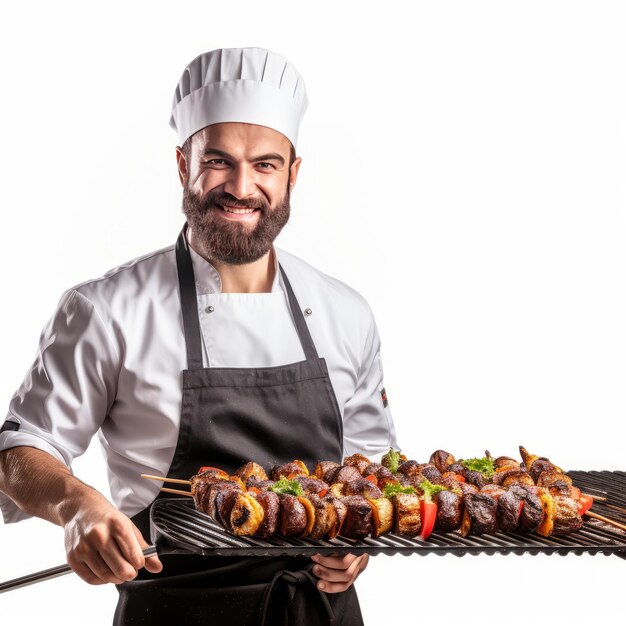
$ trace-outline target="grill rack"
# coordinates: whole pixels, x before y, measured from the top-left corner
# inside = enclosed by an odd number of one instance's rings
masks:
[[[196,511],[190,498],[164,498],[153,503],[150,516],[152,541],[157,545],[159,553],[180,554],[193,553],[208,556],[250,557],[309,556],[316,554],[420,554],[453,554],[457,556],[485,554],[578,554],[615,554],[626,559],[626,533],[601,522],[586,518],[583,526],[579,531],[566,535],[545,537],[532,533],[502,533],[463,537],[458,532],[440,533],[434,532],[425,540],[387,533],[377,538],[370,537],[360,540],[353,540],[340,537],[332,540],[310,540],[293,537],[275,537],[267,539],[234,536],[204,513]],[[626,524],[626,471],[573,471],[568,473],[579,488],[586,493],[607,497],[606,502],[594,502],[594,511]]]

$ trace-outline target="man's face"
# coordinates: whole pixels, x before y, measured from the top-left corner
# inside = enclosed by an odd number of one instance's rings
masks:
[[[189,159],[185,159],[181,151],[177,149],[180,176],[183,183],[182,209],[192,230],[194,242],[206,258],[228,264],[244,264],[258,260],[270,250],[272,243],[288,220],[290,211],[290,190],[296,179],[300,158],[289,165],[291,145],[288,139],[274,129],[250,124],[229,122],[209,126],[197,132],[192,138]]]

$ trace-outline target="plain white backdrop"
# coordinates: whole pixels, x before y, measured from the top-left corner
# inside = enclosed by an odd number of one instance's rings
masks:
[[[39,333],[65,289],[134,257],[173,242],[182,224],[174,148],[177,138],[168,125],[172,94],[184,66],[200,52],[223,46],[264,46],[290,59],[304,76],[310,101],[297,148],[304,161],[293,197],[293,216],[277,244],[359,290],[373,306],[382,339],[386,386],[401,446],[410,457],[424,460],[438,447],[460,456],[515,455],[520,444],[568,469],[625,469],[626,343],[626,9],[621,2],[310,2],[274,2],[99,3],[24,2],[4,10],[0,28],[1,112],[0,259],[2,294],[0,401],[6,406],[36,354]],[[436,618],[467,624],[602,623],[623,619],[623,584],[626,562],[614,556],[418,557],[376,557],[357,584],[367,625],[402,619],[406,624]],[[90,587],[72,575],[0,596],[1,624],[109,625],[117,596],[114,587]],[[0,581],[65,562],[62,530],[38,520],[0,527]],[[107,494],[106,474],[96,443],[74,464],[75,473]]]

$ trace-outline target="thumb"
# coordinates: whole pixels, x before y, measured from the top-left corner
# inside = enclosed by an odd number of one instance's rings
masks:
[[[145,569],[152,573],[157,573],[162,572],[163,566],[157,554],[145,558]],[[133,523],[133,528],[142,550],[150,546],[144,539],[141,533],[137,527]]]

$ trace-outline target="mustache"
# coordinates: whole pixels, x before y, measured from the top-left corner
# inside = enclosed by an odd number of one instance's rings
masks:
[[[244,209],[248,208],[255,209],[259,209],[266,212],[270,210],[270,205],[268,201],[262,197],[254,198],[256,197],[248,198],[238,199],[229,193],[217,190],[210,190],[202,200],[200,206],[203,211],[207,211],[212,208],[221,209],[224,205],[228,205],[234,208],[240,208]]]

